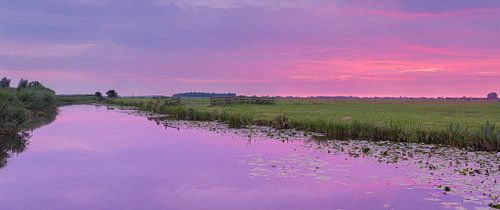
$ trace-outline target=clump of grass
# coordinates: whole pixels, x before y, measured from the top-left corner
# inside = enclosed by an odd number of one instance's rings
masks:
[[[227,122],[230,128],[241,128],[245,126],[253,124],[252,123],[252,119],[251,117],[247,115],[242,115],[238,114],[236,115],[229,115],[227,118]]]
[[[371,151],[369,147],[364,147],[363,146],[362,151],[364,155],[369,155]]]
[[[490,202],[489,207],[497,209],[500,209],[500,204],[497,204],[491,203]]]
[[[485,148],[488,150],[495,150],[495,147],[497,151],[498,151],[500,147],[500,131],[497,131],[494,124],[492,124],[488,121],[480,127],[481,128],[477,130],[475,134],[475,138],[477,138],[477,141],[475,141],[475,147]]]
[[[290,128],[290,125],[289,120],[285,115],[281,114],[280,114],[275,117],[275,118],[272,122],[272,127],[278,129],[286,129]]]

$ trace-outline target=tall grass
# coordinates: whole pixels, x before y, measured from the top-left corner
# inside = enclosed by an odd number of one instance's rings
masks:
[[[33,127],[40,122],[37,122],[45,119],[48,117],[53,117],[57,109],[56,97],[53,92],[45,88],[22,88],[18,89],[8,88],[2,88],[0,91],[0,129],[27,128]]]
[[[62,105],[81,104],[89,104],[96,103],[102,100],[100,98],[93,94],[80,94],[78,95],[57,95],[57,101],[58,105]]]
[[[495,125],[489,122],[485,122],[481,127],[472,129],[459,123],[452,123],[444,129],[429,128],[419,124],[402,121],[390,121],[381,123],[365,122],[357,120],[350,120],[350,121],[319,118],[290,118],[284,114],[279,114],[272,118],[261,118],[252,114],[244,112],[231,112],[224,109],[206,109],[192,108],[184,106],[172,106],[165,104],[158,100],[143,101],[139,100],[131,100],[115,99],[105,101],[110,104],[135,107],[142,110],[162,114],[169,114],[173,119],[185,120],[208,121],[217,121],[225,123],[234,128],[240,128],[249,125],[258,125],[271,126],[278,129],[293,129],[302,130],[308,132],[316,132],[325,134],[327,138],[340,140],[355,139],[379,141],[409,142],[447,145],[478,150],[493,151],[500,151],[500,130],[496,129]]]
[[[10,88],[1,88],[0,91],[0,168],[5,166],[7,163],[7,159],[13,154],[18,154],[25,150],[27,144],[29,139],[29,134],[27,130],[33,129],[54,120],[57,113],[56,101],[54,92],[42,86],[38,86],[36,87],[28,87],[16,89]]]

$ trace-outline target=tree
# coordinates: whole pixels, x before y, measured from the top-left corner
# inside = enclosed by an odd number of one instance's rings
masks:
[[[19,84],[18,82],[18,87],[16,88],[27,88],[28,86],[28,80],[24,79],[20,79]]]
[[[114,90],[108,90],[106,93],[107,97],[110,98],[116,98],[118,97],[118,93]]]
[[[0,88],[9,88],[10,86],[10,84],[11,80],[5,77],[3,77],[0,81]]]
[[[94,96],[97,97],[98,100],[101,101],[104,99],[102,93],[98,91],[96,92],[95,92]]]
[[[31,81],[30,83],[29,81],[28,87],[43,87],[43,85],[38,81]]]
[[[490,100],[498,100],[498,96],[497,93],[493,92],[491,94],[490,92],[487,96],[487,99]]]

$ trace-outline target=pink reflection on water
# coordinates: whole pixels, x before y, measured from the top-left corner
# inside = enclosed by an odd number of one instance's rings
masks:
[[[431,202],[423,200],[429,190],[410,188],[414,181],[405,175],[410,170],[391,165],[365,162],[339,155],[334,156],[307,148],[302,141],[284,142],[266,139],[257,139],[249,146],[246,138],[235,138],[197,129],[167,130],[146,119],[103,107],[87,106],[70,106],[61,108],[60,114],[54,123],[35,131],[28,150],[17,157],[11,159],[8,166],[0,171],[0,209],[201,209],[353,209],[438,209],[445,208],[438,202]],[[288,174],[293,172],[294,176],[283,176],[284,167],[289,167]]]

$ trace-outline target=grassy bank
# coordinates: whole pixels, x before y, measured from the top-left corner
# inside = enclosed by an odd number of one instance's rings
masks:
[[[57,95],[57,101],[58,105],[63,106],[63,105],[82,104],[89,104],[96,103],[102,100],[100,98],[93,94],[78,94],[76,95]]]
[[[217,121],[225,122],[232,127],[241,127],[249,124],[272,126],[279,129],[292,128],[312,132],[320,132],[326,134],[326,138],[343,139],[388,140],[399,142],[416,142],[448,145],[479,150],[500,151],[500,131],[494,124],[500,124],[500,103],[481,101],[472,102],[450,101],[354,100],[343,100],[339,101],[325,100],[307,100],[303,99],[285,100],[278,100],[275,105],[237,104],[211,107],[206,99],[188,99],[182,100],[183,106],[168,106],[161,100],[137,98],[119,98],[105,101],[106,103],[133,107],[162,114],[170,114],[173,118],[186,120]]]
[[[27,88],[29,87],[17,89],[11,88],[4,88],[0,89],[0,129],[6,130],[9,129],[27,129],[35,127],[47,118],[53,116],[57,110],[57,100],[53,91],[49,89],[41,87]]]
[[[0,168],[5,166],[7,163],[7,159],[13,154],[19,154],[25,150],[29,139],[29,133],[25,131],[39,127],[54,120],[57,113],[56,98],[53,91],[40,85],[33,87],[15,88],[0,88]]]

